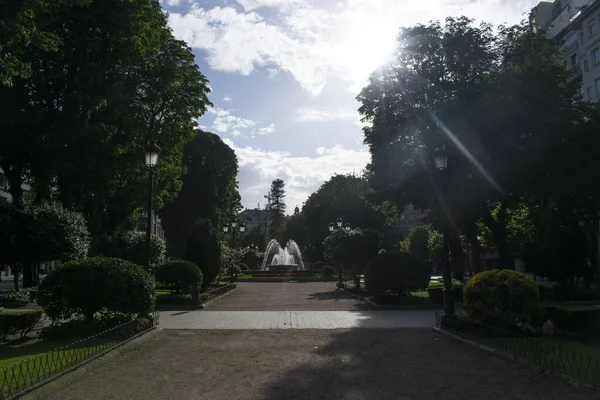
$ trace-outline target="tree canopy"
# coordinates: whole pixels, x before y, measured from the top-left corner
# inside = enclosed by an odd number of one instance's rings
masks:
[[[489,230],[502,266],[512,269],[514,253],[510,247],[508,221],[510,210],[523,202],[568,203],[571,214],[582,201],[593,196],[596,189],[587,189],[569,177],[581,167],[581,157],[573,157],[574,151],[581,150],[580,140],[597,146],[593,128],[598,113],[579,101],[575,82],[559,59],[560,49],[544,32],[527,23],[500,28],[496,35],[489,24],[477,24],[465,17],[446,19],[444,25],[436,22],[401,29],[397,41],[398,52],[390,63],[374,72],[357,98],[361,104],[359,111],[369,125],[364,128],[364,141],[372,155],[367,177],[379,201],[388,201],[400,208],[408,204],[432,210],[434,225],[449,232],[453,257],[460,266],[462,254],[461,234],[465,235],[473,250],[479,248],[478,233],[483,225]],[[448,156],[448,168],[440,177],[433,165],[433,151],[443,146]],[[585,163],[595,164],[589,149],[582,154]],[[596,179],[599,175],[596,167],[586,169],[585,174]]]
[[[22,200],[21,183],[31,183],[39,203],[57,197],[65,206],[80,209],[90,224],[92,236],[114,232],[133,211],[144,204],[148,171],[143,161],[144,147],[148,140],[155,139],[162,148],[155,185],[156,203],[159,209],[164,201],[174,198],[181,187],[180,177],[184,171],[182,157],[184,145],[193,138],[194,122],[209,106],[207,80],[199,71],[190,48],[173,36],[158,2],[151,0],[90,0],[78,2],[57,2],[53,7],[51,19],[41,21],[38,12],[29,13],[24,7],[21,11],[35,20],[32,30],[43,26],[43,34],[52,38],[56,48],[50,51],[45,47],[33,46],[19,49],[18,60],[32,70],[25,73],[12,73],[10,85],[0,85],[0,165],[9,180],[11,194],[15,202]],[[3,58],[15,53],[18,44],[2,53]]]
[[[181,191],[176,199],[165,207],[161,213],[163,227],[165,231],[170,255],[177,258],[182,256],[187,245],[190,231],[195,222],[201,219],[209,219],[214,226],[220,226],[233,219],[241,207],[237,183],[238,165],[237,158],[233,150],[223,142],[219,136],[202,130],[196,130],[196,136],[185,146],[183,158],[187,173],[182,177],[183,185]]]

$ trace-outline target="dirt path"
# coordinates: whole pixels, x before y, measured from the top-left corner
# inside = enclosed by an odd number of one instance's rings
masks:
[[[345,292],[336,289],[336,282],[277,283],[255,283],[241,282],[237,284],[237,289],[230,295],[210,304],[208,309],[218,311],[256,311],[321,310],[333,311],[348,310],[367,310],[372,308],[363,302],[354,298]]]
[[[358,399],[481,400],[583,400],[598,399],[597,394],[565,385],[553,377],[546,377],[528,368],[493,357],[488,354],[439,335],[429,329],[374,330],[367,329],[327,331],[312,330],[212,331],[163,331],[156,337],[135,350],[127,353],[120,359],[106,364],[89,376],[56,394],[52,399],[209,399],[213,400],[254,399],[280,400],[285,399]]]

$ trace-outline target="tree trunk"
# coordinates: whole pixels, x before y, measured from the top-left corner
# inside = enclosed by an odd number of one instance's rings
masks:
[[[460,240],[460,236],[452,235],[450,238],[450,247],[452,260],[452,264],[454,276],[454,279],[460,280],[462,281],[464,277],[465,257],[465,254]]]
[[[472,260],[472,270],[473,274],[479,273],[482,269],[481,264],[481,249],[479,241],[477,235],[477,227],[475,223],[470,223],[465,232],[467,239],[470,243]]]
[[[15,292],[18,292],[20,288],[19,287],[19,269],[15,267],[11,266],[11,268],[13,275],[14,286]]]
[[[596,287],[600,290],[600,267],[599,256],[600,258],[599,249],[599,234],[600,224],[599,217],[597,212],[594,212],[591,227],[590,239],[591,243],[591,267],[592,271],[596,276]]]
[[[33,273],[34,265],[30,263],[27,263],[22,266],[23,278],[23,288],[28,288],[33,286]]]
[[[502,202],[498,215],[498,220],[496,221],[492,216],[488,207],[486,206],[482,207],[482,218],[485,225],[490,229],[494,243],[498,252],[500,268],[509,269],[514,270],[514,259],[508,245],[508,236],[506,224],[506,218],[507,208]]]

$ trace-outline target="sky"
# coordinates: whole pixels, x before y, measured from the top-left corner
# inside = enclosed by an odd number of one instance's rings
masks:
[[[397,32],[402,27],[462,15],[497,25],[519,23],[540,0],[206,0],[160,0],[174,34],[179,39],[185,40],[192,49],[201,71],[209,79],[211,91],[209,98],[215,106],[198,120],[199,128],[218,134],[237,154],[240,170],[238,178],[243,207],[250,208],[263,207],[272,180],[282,178],[286,185],[286,204],[290,213],[334,174],[360,173],[371,159],[364,144],[356,96],[365,85],[371,72],[384,63],[392,50]]]

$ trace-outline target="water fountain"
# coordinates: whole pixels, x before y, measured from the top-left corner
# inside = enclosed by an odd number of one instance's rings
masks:
[[[301,271],[305,270],[300,249],[294,240],[289,240],[284,248],[281,247],[277,240],[273,239],[268,243],[268,245],[265,252],[261,269],[263,271],[288,272]]]

